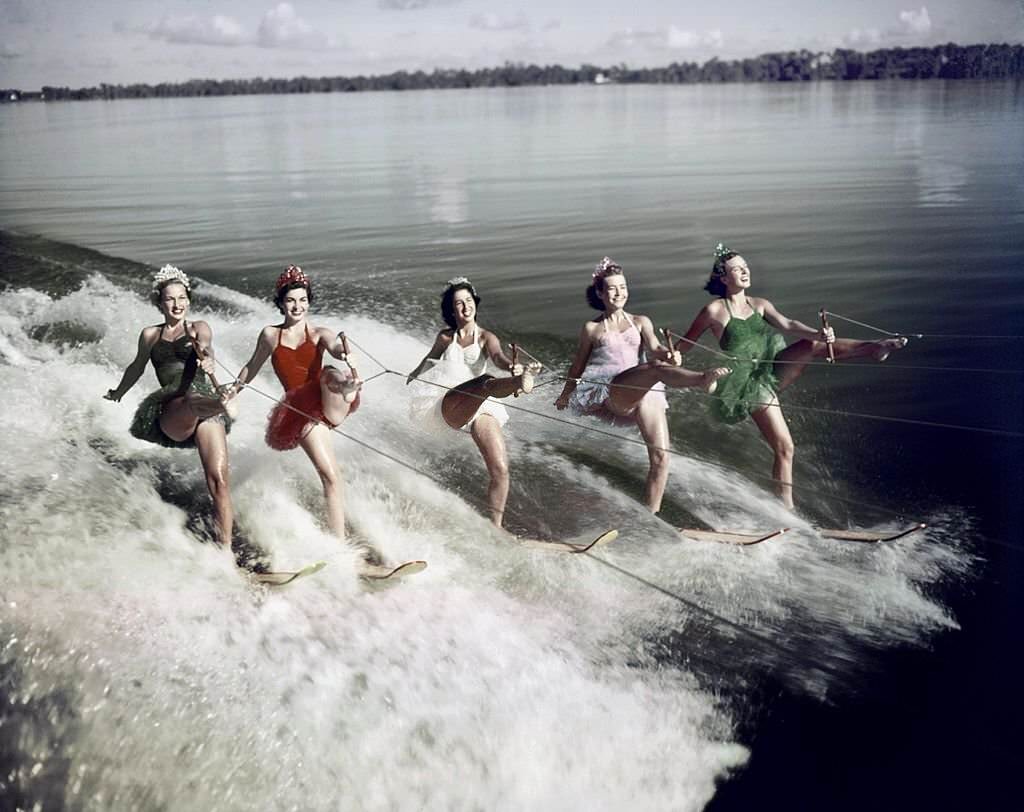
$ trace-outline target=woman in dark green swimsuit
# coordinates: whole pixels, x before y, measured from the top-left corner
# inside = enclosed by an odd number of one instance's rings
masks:
[[[777,493],[787,507],[793,508],[792,483],[794,444],[776,395],[798,378],[809,361],[827,356],[829,344],[836,359],[868,357],[883,362],[892,351],[905,346],[907,340],[901,337],[874,341],[837,340],[831,328],[815,329],[781,314],[769,300],[746,296],[750,284],[750,271],[743,257],[719,244],[715,251],[715,262],[706,290],[717,298],[701,310],[677,348],[684,353],[710,328],[723,351],[740,360],[731,362],[732,373],[721,380],[711,408],[712,414],[721,422],[736,423],[750,415],[775,454],[773,474]],[[788,346],[777,330],[801,339]]]
[[[130,431],[137,438],[169,447],[197,448],[214,506],[218,540],[230,550],[233,522],[233,509],[229,490],[226,434],[230,427],[229,411],[233,414],[237,407],[216,391],[210,380],[214,370],[212,335],[209,325],[202,321],[187,322],[185,318],[190,304],[190,284],[187,276],[174,266],[166,265],[154,277],[151,300],[164,316],[164,323],[144,328],[139,337],[137,355],[125,371],[117,387],[108,391],[104,398],[117,402],[137,382],[150,360],[162,387],[144,399],[135,414]]]

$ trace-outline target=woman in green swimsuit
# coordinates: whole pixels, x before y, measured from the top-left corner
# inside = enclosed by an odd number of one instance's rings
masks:
[[[162,387],[144,399],[136,411],[130,430],[134,437],[168,447],[197,448],[214,505],[217,538],[226,548],[230,549],[233,523],[233,509],[229,490],[226,434],[237,407],[216,391],[210,379],[214,371],[211,329],[204,321],[187,322],[185,318],[190,304],[190,284],[187,276],[174,266],[166,265],[154,276],[151,300],[164,316],[164,323],[143,328],[139,338],[137,355],[125,371],[117,387],[108,391],[104,398],[117,402],[137,382],[150,360]]]
[[[905,346],[907,340],[901,337],[874,341],[836,339],[831,328],[815,329],[780,313],[770,301],[746,295],[750,284],[750,271],[743,257],[719,244],[715,250],[715,262],[706,290],[717,298],[700,311],[677,348],[684,353],[710,328],[723,351],[740,360],[731,362],[732,373],[720,381],[716,399],[712,403],[711,412],[720,422],[735,423],[751,416],[774,453],[773,477],[778,495],[787,507],[793,508],[792,483],[794,444],[778,399],[778,393],[799,377],[808,362],[826,357],[830,344],[836,360],[869,357],[883,362],[892,351]],[[788,346],[777,330],[801,339]]]

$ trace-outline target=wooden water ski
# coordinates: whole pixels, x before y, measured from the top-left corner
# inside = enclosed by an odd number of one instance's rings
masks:
[[[257,583],[269,586],[280,587],[291,583],[299,579],[318,572],[326,566],[326,562],[320,561],[296,571],[284,571],[256,572],[250,573],[250,577]]]
[[[862,531],[838,529],[830,529],[816,528],[816,532],[823,537],[832,539],[867,543],[888,542],[898,540],[927,527],[926,523],[917,523],[905,529],[894,531]]]
[[[420,560],[411,560],[393,567],[381,565],[365,564],[361,567],[358,573],[360,578],[373,581],[395,580],[421,572],[427,568],[427,562]]]
[[[618,529],[609,529],[599,535],[590,542],[583,545],[578,545],[565,542],[523,538],[518,538],[517,541],[525,546],[535,549],[563,552],[574,554],[586,553],[598,547],[604,546],[616,540],[619,535]]]
[[[758,533],[704,530],[691,528],[678,528],[679,534],[685,538],[701,541],[708,541],[726,544],[749,546],[775,538],[789,531],[790,528],[781,528],[764,534]]]

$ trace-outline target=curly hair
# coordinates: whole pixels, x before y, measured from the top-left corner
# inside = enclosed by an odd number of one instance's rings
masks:
[[[309,305],[313,304],[315,299],[311,283],[293,282],[283,286],[276,291],[274,298],[274,304],[282,314],[285,314],[284,300],[287,294],[292,290],[303,289],[306,291]]]
[[[725,265],[727,261],[739,255],[738,252],[730,251],[716,258],[711,274],[707,282],[704,286],[704,290],[713,296],[722,297],[727,296],[727,289],[723,280],[725,273]]]
[[[593,275],[593,281],[586,289],[586,301],[591,308],[601,311],[605,311],[606,307],[599,294],[604,288],[604,278],[613,275],[620,275],[625,276],[623,267],[606,256],[598,265]]]
[[[190,306],[196,302],[191,287],[187,286],[179,279],[169,279],[159,284],[150,292],[150,302],[159,310],[161,310],[163,292],[166,287],[172,284],[178,284],[183,286],[189,300]]]
[[[461,290],[465,290],[469,291],[475,303],[478,308],[482,299],[477,294],[472,284],[468,282],[459,282],[446,288],[441,297],[441,315],[446,324],[452,329],[456,329],[458,325],[454,309],[454,296],[457,291]]]

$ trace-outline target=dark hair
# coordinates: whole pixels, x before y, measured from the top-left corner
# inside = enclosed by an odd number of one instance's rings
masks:
[[[727,289],[722,279],[725,272],[725,263],[729,260],[740,255],[736,252],[730,251],[717,258],[716,258],[710,278],[704,287],[705,291],[714,296],[723,297],[727,295]]]
[[[478,308],[481,300],[471,283],[463,282],[449,286],[443,293],[441,299],[441,311],[442,317],[446,324],[453,330],[457,328],[457,320],[455,316],[454,305],[454,295],[459,290],[468,290]]]
[[[596,310],[605,311],[606,307],[598,294],[604,289],[604,279],[611,275],[621,275],[625,278],[625,273],[621,266],[606,257],[598,266],[598,270],[594,274],[592,283],[586,289],[586,299],[589,306]]]
[[[164,289],[171,284],[177,284],[182,285],[185,289],[191,306],[194,302],[193,295],[189,286],[184,284],[181,280],[172,278],[158,284],[156,288],[151,291],[150,298],[151,303],[158,309],[161,309],[162,297]]]
[[[291,282],[279,288],[276,292],[274,298],[274,303],[281,313],[285,315],[284,301],[285,297],[290,291],[298,289],[304,289],[307,294],[308,303],[312,305],[315,300],[311,285],[300,282]]]

